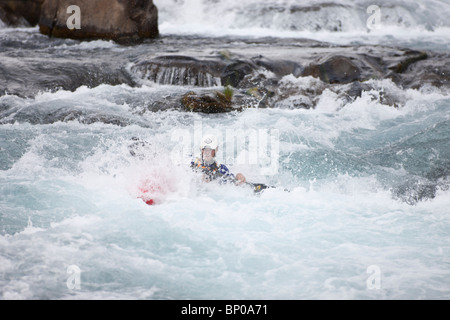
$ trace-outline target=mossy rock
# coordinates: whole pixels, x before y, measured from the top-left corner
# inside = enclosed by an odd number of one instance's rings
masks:
[[[210,114],[219,113],[225,113],[235,111],[242,111],[242,108],[237,108],[233,107],[232,101],[228,99],[229,98],[220,92],[216,92],[213,94],[205,94],[200,96],[195,93],[191,91],[185,94],[182,98],[182,103],[184,107],[188,110],[192,112],[198,112]]]

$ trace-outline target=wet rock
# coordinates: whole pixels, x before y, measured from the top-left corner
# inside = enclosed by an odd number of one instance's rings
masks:
[[[411,65],[418,61],[427,59],[428,58],[428,54],[424,52],[415,51],[411,51],[409,50],[404,53],[404,59],[403,59],[398,63],[394,66],[392,66],[389,68],[397,73],[402,73],[406,71],[410,65]]]
[[[282,109],[312,109],[315,107],[316,103],[315,99],[312,97],[305,95],[299,95],[301,94],[297,95],[290,96],[285,99],[278,102],[273,105],[276,107]]]
[[[229,85],[236,88],[242,88],[241,82],[246,77],[254,73],[259,67],[249,59],[237,59],[228,52],[222,52],[217,55],[213,55],[200,59],[192,57],[180,55],[162,56],[137,61],[131,70],[140,74],[143,79],[147,79],[159,84],[172,85],[187,85],[203,87],[222,86],[220,85],[228,86]]]
[[[26,122],[32,124],[52,124],[58,122],[66,122],[77,121],[84,124],[102,123],[115,125],[123,127],[130,125],[131,121],[127,118],[119,115],[115,115],[107,113],[102,114],[97,111],[92,111],[81,109],[72,109],[61,107],[57,107],[49,105],[35,105],[32,107],[13,107],[8,111],[9,115],[6,117],[1,113],[0,124]]]
[[[240,87],[240,82],[248,75],[253,73],[258,67],[250,61],[238,60],[229,65],[225,67],[225,69],[222,74],[221,79],[222,84],[226,85],[230,85],[236,88]]]
[[[91,88],[104,84],[114,85],[127,84],[131,86],[136,85],[127,70],[111,57],[104,56],[103,58],[77,61],[75,56],[71,61],[65,58],[58,59],[54,58],[51,64],[44,64],[38,59],[18,57],[17,58],[9,57],[0,62],[0,71],[3,77],[0,77],[0,91],[2,88],[10,94],[14,94],[23,97],[34,97],[40,91],[53,91],[62,89],[65,90],[73,91],[82,86],[92,87]]]
[[[258,57],[253,59],[253,60],[257,65],[262,67],[271,72],[275,75],[280,78],[287,75],[292,74],[296,77],[300,76],[304,71],[304,67],[298,63],[294,61],[284,60],[274,60],[261,56]]]
[[[450,87],[450,55],[442,53],[442,54],[405,49],[379,46],[359,46],[355,47],[335,47],[327,49],[315,49],[314,57],[300,76],[313,76],[330,85],[329,89],[333,90],[333,85],[354,84],[346,94],[351,99],[360,96],[362,91],[367,89],[364,84],[367,80],[376,79],[390,79],[396,84],[404,88],[412,88],[417,89],[427,85],[438,87]],[[399,106],[399,100],[387,94],[379,97],[382,102],[393,106]],[[302,56],[300,61],[303,65],[307,58]]]
[[[342,87],[340,86],[327,84],[319,79],[312,77],[300,77],[298,81],[292,76],[283,79],[280,83],[277,88],[276,95],[270,99],[270,104],[275,106],[282,105],[285,101],[289,101],[292,97],[296,98],[302,96],[307,99],[300,98],[303,102],[308,100],[312,102],[312,106],[310,107],[315,107],[320,98],[325,90],[335,91],[336,89]]]
[[[317,65],[313,64],[306,67],[301,76],[311,76],[319,78],[323,81],[330,84],[339,83],[343,84],[352,82],[357,80],[361,80],[361,71],[356,64],[351,61],[351,59],[345,56],[333,56],[327,60],[323,63]]]
[[[338,87],[335,91],[338,95],[340,99],[346,103],[350,103],[354,101],[358,98],[361,97],[364,91],[369,91],[373,89],[375,89],[368,84],[363,82],[357,81]]]
[[[95,1],[87,0],[44,0],[41,9],[41,13],[39,23],[41,33],[56,37],[88,40],[95,39],[113,40],[125,44],[134,43],[146,38],[153,38],[159,36],[158,23],[158,11],[152,0],[135,0],[131,1],[121,0],[99,0]],[[80,28],[74,28],[70,29],[67,25],[67,21],[72,15],[72,13],[67,13],[67,8],[72,5],[77,5],[80,9]]]
[[[242,107],[237,108],[233,107],[232,99],[228,97],[224,94],[220,92],[218,92],[207,94],[199,95],[192,91],[185,94],[182,98],[182,104],[188,111],[205,113],[209,114],[214,113],[224,113],[234,111],[241,111]]]
[[[22,26],[26,27],[33,26],[37,25],[39,21],[41,6],[44,0],[24,0],[20,1],[14,0],[5,0],[0,2],[0,20],[4,22],[8,25],[12,27],[18,27]]]
[[[446,54],[428,53],[427,55],[427,59],[421,59],[421,60],[409,65],[399,76],[398,82],[402,84],[403,86],[417,89],[425,85],[429,85],[440,88],[445,87],[450,88],[450,56]]]
[[[262,87],[255,87],[249,89],[245,91],[246,98],[242,100],[245,100],[245,104],[247,107],[262,108],[267,108],[271,106],[270,102],[270,98],[274,97],[276,94],[275,92],[267,89],[268,88]]]
[[[315,108],[325,89],[336,93],[345,105],[366,92],[374,90],[374,99],[393,106],[402,104],[401,97],[397,97],[388,89],[384,92],[370,79],[390,79],[401,88],[419,88],[425,85],[450,88],[450,54],[427,52],[381,46],[339,46],[294,39],[258,39],[239,42],[225,39],[192,39],[185,37],[167,37],[138,46],[129,47],[126,51],[100,48],[80,49],[77,41],[50,39],[51,45],[37,46],[35,52],[28,51],[26,55],[14,48],[15,42],[8,47],[8,51],[0,52],[0,94],[10,93],[20,96],[33,97],[39,91],[64,89],[73,91],[83,85],[94,87],[103,84],[127,84],[133,87],[143,84],[139,78],[161,84],[179,86],[163,96],[152,95],[140,108],[140,112],[178,109],[209,113],[216,112],[229,112],[240,108],[253,107],[263,108],[278,107]],[[215,87],[223,87],[227,82],[234,87],[235,93],[231,104],[220,100]],[[54,54],[54,44],[74,45],[74,50],[67,50],[61,57]],[[199,87],[196,94],[185,95],[185,86]]]
[[[208,87],[219,86],[221,73],[225,66],[221,61],[209,59],[197,59],[192,57],[182,56],[162,56],[147,60],[137,62],[131,69],[132,71],[140,74],[142,78],[163,85],[172,85]]]
[[[246,76],[240,83],[242,96],[236,95],[237,100],[243,105],[247,107],[262,108],[267,108],[272,106],[273,101],[270,100],[277,95],[279,84],[279,79],[275,77],[268,77],[262,73],[256,73],[251,75]]]
[[[358,97],[361,97],[363,91],[367,91],[371,89],[370,88],[369,86],[358,81],[351,83],[350,87],[346,90],[345,91],[345,95],[354,99]]]

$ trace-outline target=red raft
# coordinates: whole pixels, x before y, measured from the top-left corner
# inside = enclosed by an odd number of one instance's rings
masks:
[[[155,175],[153,179],[148,178],[144,180],[139,184],[138,191],[138,198],[142,199],[146,204],[151,206],[153,205],[157,205],[163,202],[168,193],[174,191],[173,185],[172,181],[168,179],[164,179],[161,175]]]
[[[137,197],[141,199],[148,205],[154,205],[158,203],[159,202],[157,198],[160,198],[158,197],[162,192],[162,190],[160,186],[152,184],[147,183],[139,188],[140,193],[141,194]]]

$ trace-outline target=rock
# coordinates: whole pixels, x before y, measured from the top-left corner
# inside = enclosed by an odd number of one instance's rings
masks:
[[[271,107],[271,103],[270,99],[277,95],[279,81],[278,78],[274,77],[267,78],[265,74],[259,73],[255,73],[257,74],[247,76],[241,81],[240,85],[245,96],[245,98],[238,99],[240,103],[248,107],[263,108]],[[236,95],[236,99],[241,96]]]
[[[373,79],[389,79],[402,88],[419,88],[425,85],[450,88],[450,54],[375,45],[343,46],[289,39],[255,39],[250,42],[236,43],[224,43],[224,39],[193,39],[189,37],[167,37],[142,46],[136,46],[121,50],[101,48],[81,49],[76,41],[52,39],[50,45],[44,41],[35,45],[31,42],[17,51],[17,40],[12,37],[10,41],[2,42],[4,50],[0,54],[0,95],[9,94],[32,98],[40,91],[65,89],[73,91],[81,86],[95,87],[101,84],[138,86],[143,84],[136,79],[143,78],[160,84],[182,86],[163,95],[151,95],[136,112],[176,109],[207,113],[228,112],[245,108],[270,108],[275,107],[314,108],[326,90],[336,93],[343,104],[352,102],[364,92],[373,91],[373,98],[384,104],[395,106],[404,104],[404,97],[389,89],[389,85],[386,90],[378,86],[379,81],[367,81]],[[227,81],[235,87],[231,103],[224,100],[217,88],[226,85]],[[68,50],[62,55],[54,55],[56,47],[63,45],[77,50]],[[185,86],[203,87],[194,93],[186,94]],[[84,114],[75,114],[66,117],[87,118]],[[112,0],[112,5],[120,1]]]
[[[356,64],[351,61],[351,59],[345,56],[333,56],[327,60],[323,63],[317,65],[313,64],[306,67],[301,76],[311,76],[319,78],[323,81],[330,84],[339,83],[343,84],[352,82],[357,80],[361,80],[361,71]]]
[[[298,63],[293,61],[285,60],[274,60],[261,56],[257,57],[252,60],[259,66],[263,67],[269,71],[274,73],[278,77],[280,78],[287,75],[292,74],[296,77],[300,76],[304,72],[304,67]]]
[[[161,56],[148,60],[139,61],[130,70],[140,73],[141,77],[159,84],[166,85],[185,85],[203,87],[210,87],[220,85],[221,72],[225,68],[225,64],[220,61],[208,59],[202,60],[185,56]]]
[[[301,75],[316,77],[329,84],[348,84],[356,81],[361,82],[371,79],[390,79],[397,84],[406,87],[411,87],[418,88],[425,83],[430,82],[434,85],[436,84],[443,85],[448,84],[448,69],[449,55],[443,55],[437,58],[433,53],[433,57],[430,61],[430,53],[406,49],[390,48],[379,46],[360,46],[355,50],[346,52],[345,47],[335,54],[330,53],[326,51],[321,55],[317,54],[316,61],[310,63],[304,70]],[[444,61],[442,64],[438,61]]]
[[[206,114],[217,113],[224,113],[234,111],[241,111],[243,107],[239,108],[235,108],[232,106],[232,102],[231,98],[226,97],[223,93],[217,92],[214,94],[206,94],[199,96],[195,92],[191,91],[186,94],[182,97],[182,103],[185,108],[190,111],[195,112],[208,113]]]
[[[226,51],[220,51],[218,55],[209,56],[202,59],[179,55],[160,56],[149,59],[142,59],[136,62],[130,69],[134,72],[138,72],[143,79],[151,80],[156,83],[166,85],[188,85],[202,87],[208,87],[224,85],[242,89],[258,86],[261,81],[267,79],[261,72],[269,71],[274,73],[274,77],[270,81],[276,81],[284,76],[292,74],[298,77],[303,69],[298,63],[286,60],[272,60],[261,56],[253,59],[247,59],[241,56],[237,57]]]
[[[446,54],[427,53],[427,59],[416,60],[414,63],[410,63],[407,68],[404,69],[402,73],[397,75],[399,83],[405,87],[417,89],[425,85],[429,85],[440,88],[441,87],[450,87],[450,55]]]
[[[368,85],[364,85],[364,84],[358,81],[354,81],[356,82],[351,83],[349,88],[345,91],[345,95],[354,99],[362,96],[362,92],[364,91],[368,91],[371,89]]]
[[[4,113],[0,113],[0,124],[13,123],[19,123],[26,122],[32,124],[52,124],[58,122],[64,122],[77,121],[86,124],[91,124],[99,122],[124,127],[132,123],[129,118],[106,112],[102,113],[97,111],[82,109],[84,108],[70,108],[52,105],[39,104],[35,104],[32,106],[16,106],[11,108]]]
[[[421,60],[424,60],[428,58],[428,57],[427,53],[423,52],[415,51],[408,50],[408,51],[404,53],[404,59],[402,60],[394,66],[393,66],[389,68],[397,73],[401,73],[405,72],[410,65]]]
[[[230,85],[236,88],[238,88],[242,80],[248,75],[253,73],[258,67],[251,61],[238,60],[225,67],[225,69],[222,74],[221,79],[222,84],[226,85]]]
[[[44,0],[24,0],[20,1],[14,0],[5,0],[0,2],[0,19],[8,25],[13,27],[26,26],[34,26],[38,24],[40,15],[41,7]]]
[[[135,63],[131,70],[140,73],[141,77],[152,81],[156,83],[168,85],[187,85],[203,87],[207,87],[225,85],[229,85],[236,88],[242,88],[241,83],[245,77],[254,73],[259,67],[249,59],[244,59],[236,58],[219,53],[218,55],[209,56],[201,59],[180,55],[161,56],[148,59],[141,60]]]
[[[146,38],[153,38],[159,36],[158,23],[158,11],[152,0],[135,0],[131,1],[121,0],[44,0],[41,9],[41,13],[39,23],[41,33],[55,37],[90,40],[95,39],[113,40],[117,42],[126,44],[137,42]],[[67,22],[74,12],[67,13],[67,8],[72,5],[77,5],[80,9],[80,29],[75,28],[69,29]]]
[[[125,65],[121,65],[121,60],[117,60],[114,54],[108,55],[106,54],[101,57],[89,57],[89,59],[82,59],[74,52],[71,60],[66,57],[53,58],[51,63],[45,64],[41,59],[30,57],[4,57],[0,63],[0,74],[4,75],[0,79],[0,89],[5,88],[9,94],[13,94],[23,97],[33,97],[40,91],[52,91],[61,89],[73,91],[82,86],[87,86],[92,88],[104,84],[115,85],[126,84],[131,86],[135,86],[135,82],[127,71]]]

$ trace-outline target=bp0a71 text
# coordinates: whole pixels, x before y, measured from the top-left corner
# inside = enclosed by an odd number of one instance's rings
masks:
[[[239,315],[237,314],[246,315],[267,315],[267,305],[226,305],[225,312],[228,315]]]

